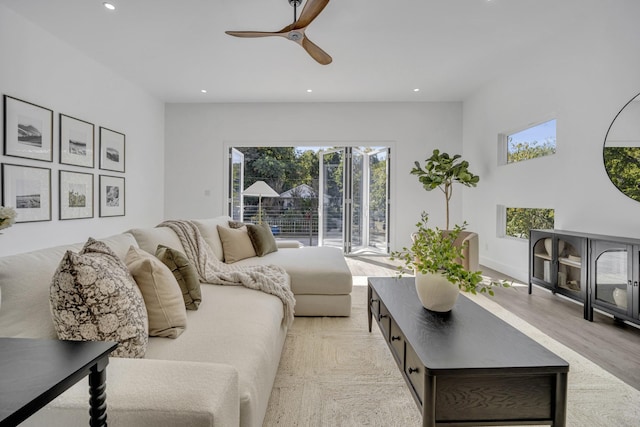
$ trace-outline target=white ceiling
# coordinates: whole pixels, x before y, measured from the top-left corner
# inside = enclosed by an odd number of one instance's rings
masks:
[[[480,87],[525,64],[574,30],[576,23],[591,20],[618,0],[415,0],[411,2],[394,0],[333,0],[307,30],[306,35],[334,58],[332,63],[324,67],[313,61],[299,45],[281,38],[240,39],[225,35],[224,30],[276,31],[293,22],[293,10],[287,0],[111,0],[118,7],[115,12],[106,11],[101,0],[0,0],[4,5],[166,102],[440,101],[460,101]]]

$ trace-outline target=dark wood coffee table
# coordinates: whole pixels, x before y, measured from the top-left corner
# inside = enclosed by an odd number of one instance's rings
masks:
[[[547,424],[560,427],[565,426],[568,363],[541,345],[461,294],[453,310],[447,314],[435,314],[423,308],[417,295],[413,278],[369,278],[368,294],[369,332],[372,326],[372,317],[376,319],[382,333],[423,416],[423,426],[455,426]]]
[[[106,367],[108,363],[108,355],[118,346],[114,342],[89,342],[9,338],[0,338],[0,426],[14,426],[22,422],[84,377],[89,375],[90,397],[90,419],[88,423],[92,426],[106,426]]]

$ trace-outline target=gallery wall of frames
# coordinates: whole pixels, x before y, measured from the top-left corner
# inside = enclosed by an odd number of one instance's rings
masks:
[[[125,179],[126,137],[124,133],[101,126],[97,126],[78,117],[60,112],[11,96],[4,94],[3,147],[4,160],[1,164],[1,206],[13,206],[17,213],[16,223],[52,220],[52,197],[58,197],[58,220],[70,220],[94,217],[96,208],[100,217],[125,216]],[[61,165],[56,176],[52,176],[52,168],[46,166],[57,161]]]

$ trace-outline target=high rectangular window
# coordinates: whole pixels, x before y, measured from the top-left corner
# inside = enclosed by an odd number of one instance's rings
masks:
[[[553,154],[556,152],[556,119],[553,119],[510,134],[502,134],[501,137],[503,147],[501,148],[502,154],[504,160],[504,153],[506,150],[506,161],[500,162],[503,164],[513,163]]]
[[[507,236],[525,239],[529,239],[529,231],[532,229],[554,229],[554,209],[540,208],[519,208],[505,207],[505,222],[504,235]]]

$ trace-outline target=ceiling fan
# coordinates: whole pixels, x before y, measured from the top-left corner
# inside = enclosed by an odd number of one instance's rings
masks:
[[[306,36],[305,31],[309,24],[319,15],[329,2],[329,0],[307,0],[301,13],[299,19],[297,16],[297,8],[302,2],[302,0],[287,0],[294,9],[294,22],[279,31],[275,32],[243,31],[226,31],[226,34],[237,37],[246,38],[253,38],[275,36],[284,37],[301,45],[308,53],[315,60],[322,65],[326,65],[332,62],[332,57],[315,44]]]

